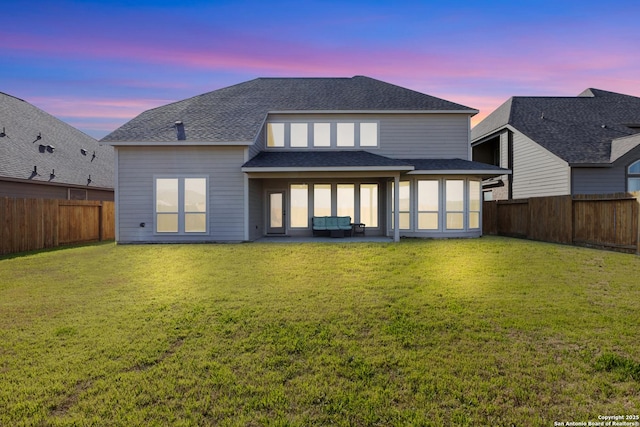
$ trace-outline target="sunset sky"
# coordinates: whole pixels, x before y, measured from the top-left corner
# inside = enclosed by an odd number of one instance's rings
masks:
[[[590,87],[640,96],[640,1],[553,0],[525,1],[440,0],[436,1],[318,1],[93,0],[3,1],[0,31],[0,91],[23,99],[99,139],[142,111],[257,77],[334,77],[369,76],[481,110],[474,124],[513,95],[573,96]]]

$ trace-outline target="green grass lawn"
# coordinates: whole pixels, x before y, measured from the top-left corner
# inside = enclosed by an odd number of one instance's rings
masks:
[[[555,421],[597,421],[598,415],[640,414],[640,256],[503,238],[486,237],[466,240],[409,240],[394,244],[273,244],[116,246],[112,243],[51,251],[0,260],[0,425],[214,425],[219,426],[388,425],[552,426]]]

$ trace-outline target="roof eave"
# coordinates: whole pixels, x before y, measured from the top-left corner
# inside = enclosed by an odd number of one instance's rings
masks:
[[[494,176],[507,175],[512,174],[512,171],[503,169],[499,170],[487,170],[483,169],[475,170],[460,169],[444,170],[435,169],[431,170],[416,170],[406,173],[412,175],[469,175],[490,176]]]
[[[473,109],[467,110],[273,110],[268,112],[268,114],[465,114],[474,115],[479,113],[479,110]]]
[[[223,141],[219,142],[215,141],[199,141],[178,140],[174,141],[101,141],[100,143],[104,145],[117,146],[248,146],[253,145],[255,141]]]
[[[369,172],[367,171],[377,172],[381,171],[388,172],[405,172],[414,170],[414,166],[332,166],[328,167],[242,167],[240,171],[247,173],[268,173],[279,172],[283,173],[308,172]]]

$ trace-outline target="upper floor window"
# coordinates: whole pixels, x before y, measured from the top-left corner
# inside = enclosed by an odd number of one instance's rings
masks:
[[[285,123],[267,123],[267,147],[285,147]]]
[[[628,168],[628,180],[627,191],[632,192],[640,191],[640,160],[638,160],[631,164]]]
[[[277,122],[267,123],[267,131],[266,144],[268,148],[346,148],[379,147],[379,123],[375,121],[337,121],[335,122],[315,122],[311,123],[301,122]]]

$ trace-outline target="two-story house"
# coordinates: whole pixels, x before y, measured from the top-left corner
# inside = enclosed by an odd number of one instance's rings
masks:
[[[116,240],[121,243],[155,242],[248,241],[271,235],[311,236],[313,216],[349,216],[352,222],[365,224],[367,236],[388,236],[397,241],[401,236],[424,237],[475,237],[481,235],[481,182],[484,177],[502,175],[506,170],[490,165],[470,161],[470,118],[477,110],[367,77],[358,76],[351,78],[261,78],[211,92],[144,112],[101,140],[116,147]]]
[[[633,96],[596,89],[587,89],[575,97],[512,97],[472,129],[473,160],[500,166],[511,170],[512,174],[487,180],[483,183],[485,200],[512,199],[564,195],[621,193],[640,191],[640,98]]]

